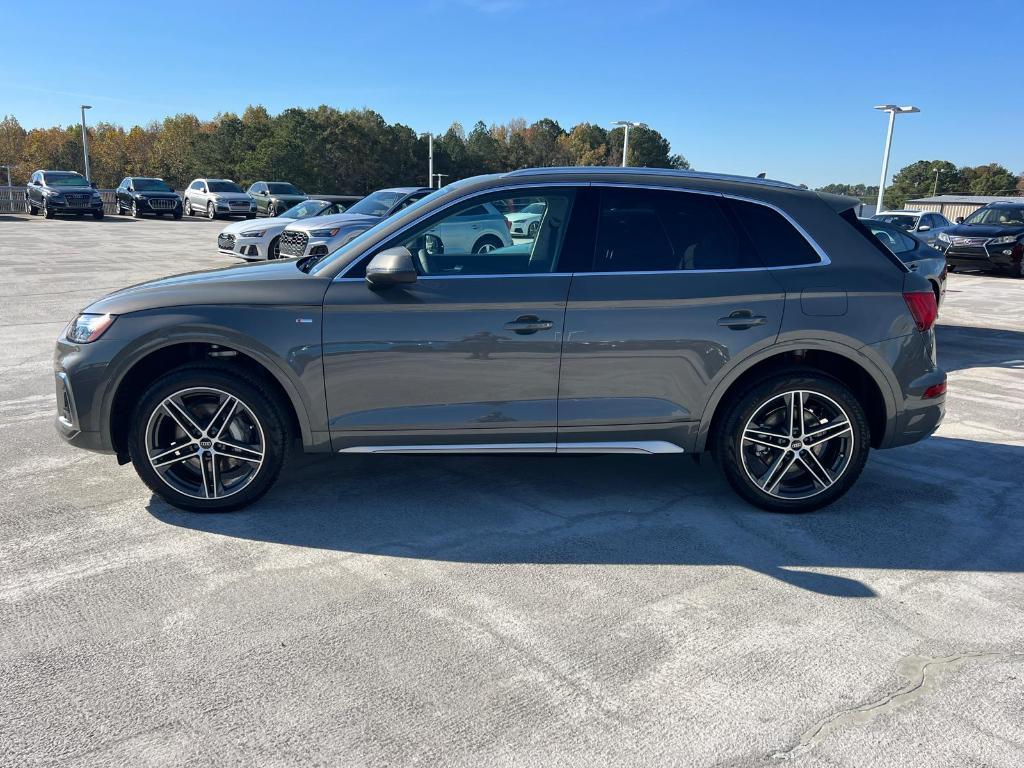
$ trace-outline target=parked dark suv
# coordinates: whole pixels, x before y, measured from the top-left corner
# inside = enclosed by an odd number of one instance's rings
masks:
[[[65,171],[39,170],[33,173],[26,188],[26,201],[31,215],[42,213],[45,218],[52,218],[57,214],[72,214],[76,215],[91,214],[94,218],[102,219],[104,215],[103,202],[100,194],[86,178],[77,172]]]
[[[166,213],[172,215],[174,219],[180,219],[182,215],[182,200],[170,185],[160,178],[142,177],[125,177],[115,192],[117,212],[129,214],[136,219],[143,214],[154,214],[159,217]]]
[[[150,488],[175,506],[195,510],[228,510],[253,502],[275,482],[293,438],[314,453],[714,453],[731,485],[747,500],[769,510],[804,511],[832,502],[854,484],[870,450],[912,443],[933,433],[944,415],[946,376],[935,362],[935,292],[865,229],[853,213],[857,201],[757,179],[629,168],[529,169],[470,179],[446,186],[381,222],[327,256],[261,263],[168,278],[118,291],[86,307],[57,340],[55,359],[59,432],[72,444],[130,460]],[[457,244],[472,241],[455,230],[476,224],[464,211],[526,196],[545,205],[534,238],[480,252]]]
[[[944,247],[947,261],[951,269],[961,267],[986,271],[1004,270],[1019,278],[1024,278],[1024,200],[989,203],[938,236],[938,245]]]

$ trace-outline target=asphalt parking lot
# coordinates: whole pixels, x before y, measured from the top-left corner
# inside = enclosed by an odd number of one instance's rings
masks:
[[[0,345],[0,763],[11,765],[304,764],[347,765],[597,765],[1020,766],[1024,759],[1024,280],[952,274],[938,329],[941,362],[950,374],[949,414],[938,434],[923,444],[873,454],[859,484],[834,507],[806,516],[777,516],[747,507],[728,489],[712,463],[676,457],[301,457],[262,502],[246,512],[207,516],[181,513],[153,497],[128,465],[66,447],[53,431],[52,341],[80,307],[110,290],[153,277],[232,263],[216,253],[215,236],[225,223],[196,220],[56,220],[0,215]]]

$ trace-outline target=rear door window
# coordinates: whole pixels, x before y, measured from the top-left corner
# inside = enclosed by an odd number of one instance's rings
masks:
[[[727,202],[741,223],[757,251],[765,267],[779,267],[815,264],[821,261],[819,255],[804,236],[781,214],[766,205],[745,201],[731,199]]]
[[[751,248],[741,238],[730,222],[720,197],[667,190],[647,190],[631,188],[607,188],[601,191],[598,218],[598,229],[591,272],[644,272],[741,269],[760,266]]]

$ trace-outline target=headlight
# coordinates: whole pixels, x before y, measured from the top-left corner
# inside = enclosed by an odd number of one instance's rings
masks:
[[[948,234],[944,232],[940,232],[937,239],[943,242],[950,243],[951,240]]]
[[[115,320],[116,316],[108,314],[80,314],[66,327],[64,335],[66,339],[75,343],[83,344],[92,342],[100,338]]]
[[[1009,235],[995,238],[990,241],[988,245],[997,245],[1012,244],[1016,242],[1021,236],[1017,235]]]
[[[258,238],[263,237],[266,233],[266,229],[262,230],[257,230],[241,232],[240,237]]]
[[[340,231],[341,227],[334,227],[336,228],[328,229],[314,230],[309,234],[313,237],[334,237]]]
[[[48,197],[60,197],[62,193],[55,190],[48,189],[44,189],[43,194]]]

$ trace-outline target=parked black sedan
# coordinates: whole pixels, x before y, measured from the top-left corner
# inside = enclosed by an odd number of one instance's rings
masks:
[[[176,219],[182,218],[182,202],[180,197],[163,179],[150,177],[125,177],[116,190],[116,205],[118,214],[128,214],[137,219],[143,214],[154,214],[158,216],[169,213]]]
[[[938,240],[944,250],[949,267],[953,269],[961,267],[986,271],[1005,270],[1017,278],[1024,278],[1024,200],[1010,200],[991,203],[979,209],[954,227],[939,235]]]

